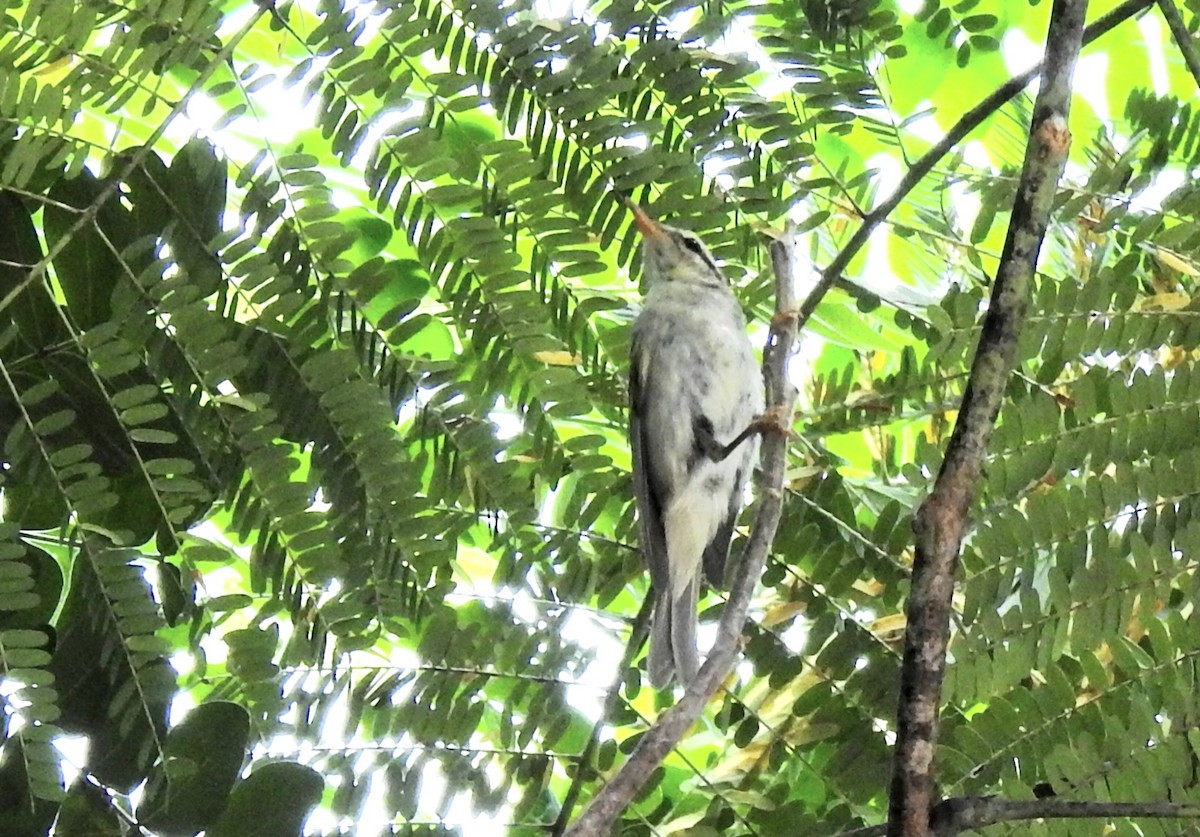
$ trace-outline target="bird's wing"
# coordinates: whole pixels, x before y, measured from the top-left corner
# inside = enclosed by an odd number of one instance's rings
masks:
[[[742,444],[750,447],[750,453],[738,452],[742,458],[734,479],[733,490],[730,494],[726,514],[717,529],[715,536],[705,549],[703,555],[703,564],[706,580],[715,589],[725,589],[728,556],[733,530],[742,505],[742,492],[750,470],[757,455],[757,440],[748,440]]]
[[[705,577],[711,587],[718,590],[725,589],[725,578],[727,558],[734,527],[741,503],[740,491],[733,491],[731,495],[727,514],[719,526],[713,539],[706,547],[703,554],[703,564]],[[739,473],[737,485],[740,490],[741,476]]]
[[[650,371],[648,359],[644,356],[635,333],[631,348],[630,411],[629,429],[633,469],[633,486],[642,552],[645,557],[655,592],[670,590],[670,578],[662,515],[663,498],[655,486],[654,469],[650,460],[653,455],[653,442],[647,438],[647,406],[645,402]]]
[[[658,689],[665,689],[670,685],[676,674],[675,653],[672,638],[672,620],[673,610],[669,588],[661,588],[656,592],[652,590],[650,595],[654,596],[654,609],[650,630],[648,658],[648,672],[651,684]]]

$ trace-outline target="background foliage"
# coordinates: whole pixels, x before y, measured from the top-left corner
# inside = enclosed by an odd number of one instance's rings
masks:
[[[798,220],[814,267],[826,264],[879,194],[969,106],[1038,52],[1049,4],[646,0],[337,2],[31,0],[0,5],[0,411],[4,433],[0,538],[0,830],[6,835],[154,834],[264,835],[313,833],[546,833],[575,792],[583,803],[666,702],[617,663],[648,585],[636,547],[624,428],[627,333],[636,309],[635,239],[613,189],[702,234],[725,263],[761,339],[772,301],[763,238]],[[940,760],[943,792],[1082,798],[1199,800],[1196,591],[1200,480],[1198,252],[1195,84],[1150,14],[1086,50],[1072,127],[1076,143],[963,562]],[[795,371],[803,404],[784,519],[736,678],[632,809],[621,833],[825,833],[882,820],[913,510],[940,461],[1000,246],[1028,119],[1027,98],[1003,108],[911,193],[816,312]],[[1052,833],[1180,834],[1187,825],[1077,822],[1022,827]],[[611,687],[619,699],[586,749]]]

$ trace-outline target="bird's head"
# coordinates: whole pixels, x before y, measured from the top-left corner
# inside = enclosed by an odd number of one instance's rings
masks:
[[[627,201],[627,205],[633,214],[635,223],[643,239],[643,269],[649,286],[662,282],[680,282],[707,286],[726,287],[728,283],[709,251],[693,232],[662,224],[651,218],[638,205]]]

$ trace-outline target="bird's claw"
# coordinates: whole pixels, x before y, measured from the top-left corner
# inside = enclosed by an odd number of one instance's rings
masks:
[[[771,323],[772,328],[778,330],[799,320],[799,309],[790,309],[777,312],[772,316]]]
[[[770,407],[764,413],[753,420],[751,426],[757,433],[774,433],[787,438],[793,435],[790,418],[784,407]]]

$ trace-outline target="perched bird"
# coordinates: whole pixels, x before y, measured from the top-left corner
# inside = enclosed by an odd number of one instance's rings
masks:
[[[763,387],[742,311],[723,274],[695,234],[658,223],[630,203],[643,243],[643,271],[647,289],[642,310],[633,327],[630,386],[630,435],[635,496],[642,550],[648,563],[655,600],[649,652],[649,677],[655,688],[665,688],[676,678],[685,686],[700,668],[696,643],[697,611],[701,566],[711,586],[721,585],[732,532],[746,482],[758,455],[758,437],[752,425],[763,410]]]

